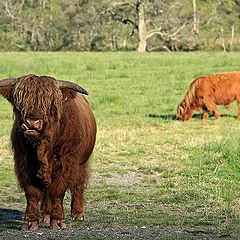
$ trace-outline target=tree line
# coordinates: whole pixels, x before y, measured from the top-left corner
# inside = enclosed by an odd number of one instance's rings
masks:
[[[0,51],[53,51],[66,50],[89,51],[122,50],[138,50],[139,52],[152,51],[182,51],[205,50],[216,50],[231,51],[240,49],[240,0],[127,0],[0,0]]]

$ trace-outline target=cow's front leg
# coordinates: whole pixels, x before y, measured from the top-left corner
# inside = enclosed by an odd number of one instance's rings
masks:
[[[62,229],[66,228],[65,220],[64,219],[64,214],[63,201],[64,193],[63,196],[59,197],[51,197],[51,208],[50,223],[52,228],[55,229]]]
[[[43,183],[46,189],[47,188],[50,186],[51,182],[51,169],[49,165],[42,161],[39,161],[39,167],[38,171],[37,176]]]
[[[39,223],[40,214],[39,207],[39,202],[41,198],[41,192],[39,189],[32,186],[29,186],[25,188],[25,194],[27,201],[27,205],[25,213],[25,215],[23,223],[22,230],[29,230],[34,231],[38,229]]]
[[[50,224],[50,218],[51,206],[51,202],[50,195],[48,190],[45,190],[43,196],[41,204],[41,220],[46,223]]]
[[[38,161],[39,165],[38,170],[37,177],[41,179],[45,187],[47,188],[50,186],[51,182],[51,171],[52,173],[51,165],[49,161],[48,156],[50,155],[49,151],[49,144],[47,140],[42,140],[38,145],[37,156],[38,154]]]

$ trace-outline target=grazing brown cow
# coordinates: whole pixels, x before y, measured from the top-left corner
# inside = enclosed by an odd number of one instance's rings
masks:
[[[236,100],[238,105],[238,113],[237,118],[240,119],[240,72],[226,72],[224,73],[217,73],[199,77],[192,82],[182,102],[178,105],[177,114],[177,119],[184,121],[192,117],[194,111],[199,111],[201,108],[203,111],[203,118],[204,120],[208,119],[208,112],[212,112],[217,120],[220,116],[218,111],[216,105],[223,105],[227,108],[232,101]]]
[[[52,77],[46,76],[27,75],[22,77],[6,79],[0,80],[0,94],[6,98],[12,103],[15,119],[11,135],[11,139],[14,153],[15,166],[15,170],[18,180],[20,186],[25,192],[27,203],[23,225],[23,230],[37,230],[40,219],[51,224],[52,228],[62,228],[66,227],[64,220],[63,198],[67,189],[70,189],[72,198],[71,205],[71,215],[73,219],[84,219],[84,192],[88,178],[88,160],[93,150],[96,136],[96,125],[94,116],[86,99],[82,94],[88,94],[86,90],[76,84],[61,80],[57,80]],[[39,204],[41,201],[41,213]]]

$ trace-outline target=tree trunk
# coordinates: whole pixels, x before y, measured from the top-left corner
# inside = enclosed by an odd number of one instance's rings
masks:
[[[198,28],[197,17],[197,15],[196,0],[193,0],[193,31],[197,36],[198,32]]]
[[[224,37],[224,32],[223,27],[221,27],[220,38],[221,36],[222,43],[223,51],[226,52],[226,47]]]
[[[147,41],[147,32],[145,20],[144,7],[144,2],[140,0],[138,0],[137,4],[138,22],[138,36],[139,40],[138,47],[138,52],[144,52],[146,51]]]
[[[46,4],[45,0],[43,0],[42,3],[42,9],[45,9]]]
[[[231,52],[233,47],[234,35],[235,30],[234,32],[234,26],[232,26],[232,32],[231,30],[232,35],[231,33],[231,38],[229,44],[229,51]]]

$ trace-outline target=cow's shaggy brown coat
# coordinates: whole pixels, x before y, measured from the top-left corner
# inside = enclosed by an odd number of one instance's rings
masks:
[[[177,114],[177,119],[184,121],[192,117],[194,111],[199,111],[201,108],[203,111],[203,118],[204,120],[208,119],[208,112],[212,112],[217,120],[220,116],[218,111],[216,105],[223,105],[227,108],[232,101],[236,100],[238,105],[238,113],[237,118],[240,119],[240,72],[226,72],[224,73],[218,73],[205,76],[201,76],[194,80],[191,84],[182,102],[178,105]]]
[[[38,229],[40,219],[51,223],[52,228],[62,228],[66,227],[64,220],[63,198],[67,189],[70,189],[72,197],[71,208],[71,214],[73,219],[84,219],[84,191],[88,178],[88,160],[93,150],[96,136],[96,126],[95,119],[86,98],[80,93],[87,94],[86,90],[76,84],[65,81],[57,80],[48,76],[42,76],[28,75],[18,78],[6,79],[0,80],[0,94],[8,99],[12,104],[15,118],[11,135],[11,139],[14,153],[15,166],[15,170],[18,180],[20,186],[25,192],[27,203],[23,225],[23,230],[34,230]],[[41,201],[41,212],[39,204]]]

